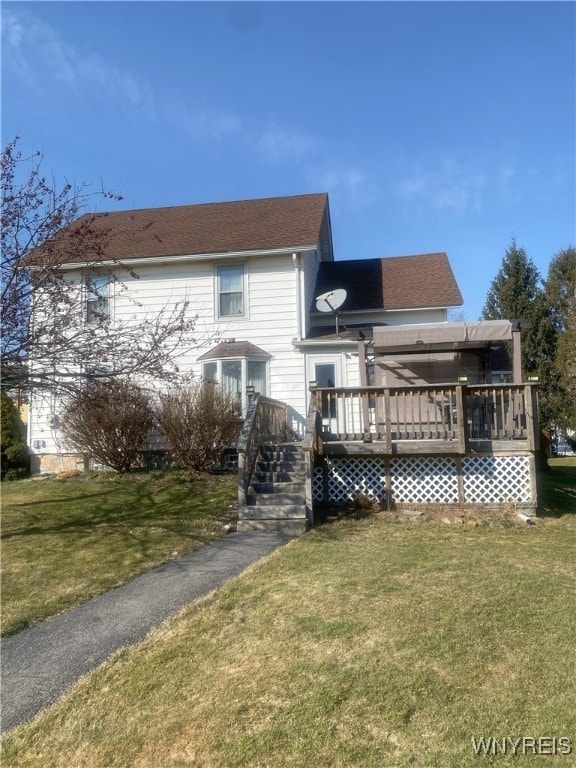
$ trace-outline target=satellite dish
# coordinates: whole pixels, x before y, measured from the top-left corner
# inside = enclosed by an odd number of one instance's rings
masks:
[[[347,293],[345,289],[336,289],[322,294],[316,298],[316,309],[320,312],[326,313],[335,312],[343,305],[347,297]]]
[[[335,317],[335,321],[336,337],[339,338],[339,323],[338,319],[339,315],[338,311],[345,301],[347,297],[347,293],[345,289],[335,289],[319,295],[316,299],[316,308],[319,312],[326,313],[334,313]]]

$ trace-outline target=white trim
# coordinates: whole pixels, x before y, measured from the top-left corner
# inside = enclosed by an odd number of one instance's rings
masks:
[[[302,349],[307,350],[316,347],[325,347],[336,350],[337,348],[346,349],[357,349],[357,341],[353,340],[337,339],[319,339],[301,340],[293,339],[292,344],[298,350]],[[322,354],[320,351],[318,354]]]
[[[126,262],[133,264],[160,264],[193,261],[218,260],[225,260],[230,259],[291,254],[297,251],[314,250],[317,245],[303,245],[299,246],[285,247],[273,249],[263,249],[243,251],[238,251],[177,255],[141,257],[120,257],[112,259],[94,261],[65,263],[59,265],[57,269],[79,269],[89,266],[121,266]],[[41,266],[31,265],[27,267],[30,271],[41,270]]]
[[[295,281],[296,303],[297,338],[301,341],[303,334],[302,313],[301,304],[302,306],[301,279],[301,253],[293,253],[292,258],[295,271]]]
[[[416,313],[424,311],[454,309],[456,309],[464,305],[434,305],[436,306],[408,307],[389,309],[385,307],[379,307],[354,310],[348,310],[344,309],[341,314],[342,316],[381,313],[389,313],[412,312]],[[326,317],[326,315],[317,311],[311,311],[311,317],[318,318]]]

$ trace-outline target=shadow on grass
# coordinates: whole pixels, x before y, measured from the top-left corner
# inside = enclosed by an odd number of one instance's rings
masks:
[[[19,502],[6,502],[3,531],[0,538],[5,540],[21,536],[85,533],[98,529],[101,534],[107,526],[116,530],[120,527],[142,528],[151,526],[201,541],[209,541],[210,535],[199,536],[199,521],[221,517],[231,501],[231,492],[221,479],[185,479],[175,475],[168,478],[163,476],[142,482],[137,477],[128,475],[120,483],[117,477],[106,481],[109,487],[96,491],[93,484],[100,481],[92,479],[64,481],[70,484],[71,495],[59,493],[55,498],[50,492],[54,487],[42,486],[40,498]],[[81,482],[86,486],[82,492]]]
[[[569,458],[550,460],[548,467],[541,470],[538,478],[540,502],[538,516],[545,517],[561,517],[566,514],[576,514],[576,459]]]

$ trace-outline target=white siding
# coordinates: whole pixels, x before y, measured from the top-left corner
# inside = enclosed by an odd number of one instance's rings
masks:
[[[340,317],[342,323],[346,325],[364,325],[368,326],[380,324],[396,325],[405,324],[443,322],[447,321],[447,309],[441,308],[437,309],[422,309],[391,311],[351,312],[347,314],[344,310]],[[312,326],[322,327],[333,322],[333,316],[316,314],[312,319]]]
[[[292,345],[298,330],[295,271],[291,256],[272,255],[240,261],[245,265],[247,313],[245,317],[221,319],[215,318],[215,264],[211,261],[193,261],[174,264],[138,264],[137,278],[121,273],[114,287],[111,305],[113,322],[138,323],[171,311],[175,304],[188,301],[191,314],[199,316],[194,330],[197,345],[180,358],[179,366],[183,373],[190,372],[200,375],[202,367],[197,358],[222,340],[233,338],[239,341],[249,341],[272,355],[269,365],[270,396],[288,403],[297,414],[297,422],[303,424],[307,407],[304,384],[304,357]],[[29,441],[34,453],[60,453],[65,452],[58,430],[49,426],[45,416],[49,413],[61,413],[64,404],[44,401],[39,395],[31,404]],[[34,449],[35,441],[41,441],[38,449]],[[80,280],[80,273],[76,271],[73,276]]]

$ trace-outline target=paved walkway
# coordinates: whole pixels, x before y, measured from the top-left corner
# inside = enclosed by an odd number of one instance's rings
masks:
[[[195,599],[208,593],[242,572],[246,567],[291,540],[293,536],[280,532],[247,532],[232,534],[178,560],[172,561],[140,576],[123,586],[92,599],[70,611],[1,640],[2,708],[2,731],[6,731],[29,719],[40,710],[56,701],[81,675],[101,664],[116,650],[139,641],[152,629]]]

